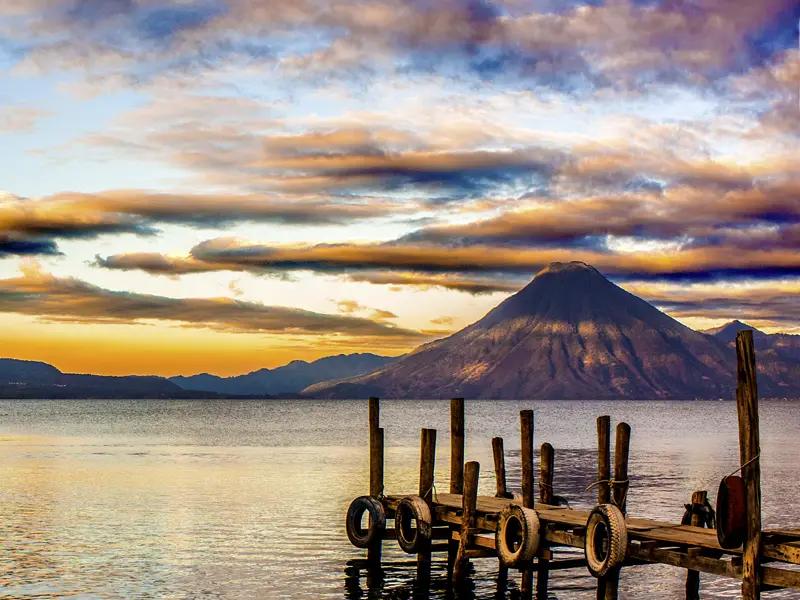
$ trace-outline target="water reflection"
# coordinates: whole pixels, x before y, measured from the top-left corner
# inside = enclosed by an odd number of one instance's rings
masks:
[[[418,573],[416,560],[402,553],[394,542],[385,542],[383,568],[372,573],[344,535],[344,514],[351,499],[364,493],[367,485],[366,402],[321,402],[1,401],[0,430],[0,598],[172,599],[197,598],[235,599],[468,598],[478,600],[519,598],[518,574],[512,570],[506,584],[498,580],[497,560],[475,560],[466,588],[451,592],[443,555],[435,557],[429,577]],[[630,513],[677,522],[694,489],[708,489],[713,497],[720,478],[731,471],[738,457],[735,406],[730,403],[551,403],[532,403],[536,412],[536,446],[547,440],[556,447],[554,489],[577,509],[593,506],[597,492],[584,489],[596,479],[595,416],[606,413],[632,424]],[[800,406],[786,403],[762,404],[762,454],[765,527],[797,525],[800,514],[800,449],[795,440],[800,427]],[[439,428],[436,479],[447,488],[448,402],[385,402],[381,409],[387,444],[386,491],[401,493],[417,489],[420,426]],[[498,434],[505,437],[509,486],[519,489],[518,411],[531,403],[467,402],[467,459],[482,462],[480,493],[494,494],[490,439]],[[661,566],[626,568],[621,579],[624,598],[682,597],[685,571]],[[594,599],[594,581],[584,570],[551,572],[550,587],[553,599],[578,600]],[[739,597],[736,582],[704,576],[701,583],[704,599]],[[795,592],[770,592],[773,598],[799,598]]]

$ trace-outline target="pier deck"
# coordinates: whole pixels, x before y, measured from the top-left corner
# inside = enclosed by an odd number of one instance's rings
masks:
[[[505,582],[510,569],[521,571],[520,591],[523,598],[548,599],[548,571],[587,567],[597,579],[597,600],[618,600],[621,567],[657,563],[686,569],[686,600],[699,600],[700,572],[742,580],[742,600],[759,600],[763,591],[781,588],[800,589],[800,527],[762,530],[761,512],[759,424],[755,361],[752,332],[744,330],[737,335],[737,382],[736,405],[739,419],[740,479],[723,473],[720,490],[731,490],[716,506],[730,516],[717,524],[706,491],[694,491],[680,524],[630,516],[626,513],[630,482],[628,474],[631,427],[625,423],[618,423],[612,461],[610,416],[597,418],[598,450],[596,470],[597,505],[591,512],[557,505],[554,491],[555,449],[548,443],[541,444],[539,484],[535,487],[533,410],[520,411],[521,494],[513,498],[506,486],[506,471],[502,437],[491,439],[497,492],[496,496],[478,496],[479,463],[465,461],[465,414],[463,398],[451,399],[450,466],[450,493],[439,493],[434,486],[437,430],[421,429],[419,489],[402,494],[384,491],[384,432],[379,423],[379,399],[369,399],[370,450],[370,495],[356,499],[348,512],[348,533],[353,543],[368,550],[368,564],[380,565],[383,540],[397,539],[403,549],[418,556],[418,581],[430,567],[432,553],[446,551],[453,585],[460,585],[468,575],[470,559],[499,558],[498,585]],[[370,510],[370,528],[364,531],[361,520],[366,509]],[[573,551],[564,553],[565,547],[584,550],[583,557]],[[409,541],[409,537],[427,539],[420,545]],[[386,528],[386,518],[395,520],[394,528]],[[606,518],[605,525],[598,525],[599,514]],[[412,510],[416,526],[407,520]],[[508,523],[518,523],[513,534]]]

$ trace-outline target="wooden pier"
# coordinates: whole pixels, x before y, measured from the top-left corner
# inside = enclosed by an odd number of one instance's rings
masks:
[[[383,430],[379,425],[379,400],[371,397],[369,404],[370,444],[370,495],[355,499],[348,512],[348,537],[359,547],[366,548],[371,565],[380,563],[383,540],[398,540],[405,551],[418,555],[418,577],[429,571],[432,553],[447,552],[449,572],[455,587],[467,577],[469,560],[492,558],[499,561],[499,580],[505,580],[509,569],[519,571],[522,597],[547,599],[549,571],[588,568],[597,579],[597,600],[615,600],[619,593],[619,571],[626,566],[659,563],[687,569],[685,599],[699,599],[700,572],[742,580],[742,599],[760,599],[762,591],[780,588],[800,589],[800,571],[790,565],[800,565],[800,528],[761,531],[760,455],[756,374],[752,332],[744,330],[737,335],[737,392],[743,513],[741,546],[723,548],[714,525],[707,491],[694,491],[683,524],[631,517],[625,512],[629,490],[628,463],[631,429],[625,422],[617,425],[613,475],[610,448],[611,425],[609,416],[597,418],[598,450],[596,493],[598,504],[591,512],[556,505],[554,489],[555,451],[548,443],[541,445],[538,484],[534,468],[534,416],[532,410],[520,411],[522,494],[515,496],[508,491],[502,438],[493,438],[492,444],[497,491],[496,496],[477,496],[480,466],[476,461],[464,463],[465,437],[464,399],[451,400],[451,479],[448,493],[434,491],[436,430],[422,429],[419,490],[403,493],[385,492],[383,477]],[[576,558],[574,551],[559,558],[559,551],[568,547],[584,550],[584,558]],[[368,529],[361,524],[364,514],[370,515]],[[395,519],[394,528],[387,528],[387,519]]]

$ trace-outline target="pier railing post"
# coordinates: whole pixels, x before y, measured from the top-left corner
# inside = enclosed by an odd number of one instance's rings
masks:
[[[534,470],[533,451],[534,429],[534,410],[524,410],[520,412],[521,435],[522,492],[523,507],[534,508],[535,498],[534,493]],[[532,598],[533,586],[533,567],[523,569],[520,590],[523,598]]]
[[[384,489],[384,430],[379,427],[379,416],[380,410],[379,399],[372,396],[369,400],[369,437],[370,459],[370,484],[369,495],[376,497],[382,496]],[[368,561],[377,564],[381,563],[382,545],[382,535],[375,542],[368,550]]]
[[[742,472],[746,493],[747,528],[743,556],[743,571],[742,596],[743,600],[758,600],[761,596],[761,509],[760,464],[758,459],[760,452],[757,377],[753,336],[752,331],[738,331],[736,338],[737,366],[737,385],[736,392]]]
[[[610,416],[606,416],[597,417],[598,457],[598,474],[597,481],[599,482],[597,487],[598,493],[598,504],[605,504],[609,503],[611,499],[610,484],[611,475],[610,454]],[[600,578],[597,582],[597,600],[605,600],[606,594],[606,578]]]
[[[462,498],[462,505],[463,511],[459,547],[453,570],[453,578],[456,583],[463,582],[469,570],[469,561],[467,552],[472,541],[476,520],[477,497],[480,466],[478,462],[470,461],[465,465],[465,473],[464,492]]]
[[[451,421],[450,491],[453,494],[463,494],[464,484],[465,425],[465,406],[463,398],[452,398],[450,403]],[[451,572],[454,566],[459,546],[458,542],[452,539],[452,533],[456,528],[452,526],[450,539],[448,543],[448,567]]]
[[[707,491],[695,491],[692,496],[691,505],[691,525],[696,526],[703,527],[705,523],[702,515],[698,513],[697,506],[704,507],[707,500]],[[700,584],[700,575],[699,571],[688,569],[685,590],[685,600],[700,600],[699,592]]]
[[[437,431],[434,429],[421,429],[420,460],[419,496],[428,503],[432,510],[435,464],[435,459]],[[431,560],[431,553],[429,548],[418,554],[418,577],[424,577],[429,572]]]
[[[539,497],[541,503],[551,505],[554,501],[553,481],[554,475],[554,449],[548,442],[541,445],[540,454],[540,492]],[[548,568],[549,560],[540,557],[536,579],[536,596],[537,600],[548,600],[548,595],[549,570]]]
[[[631,427],[626,423],[620,423],[617,427],[616,431],[615,454],[614,479],[612,486],[613,501],[624,514],[626,513],[628,489],[629,489],[628,472]],[[617,568],[609,573],[606,581],[605,600],[617,600],[618,594],[620,570]]]

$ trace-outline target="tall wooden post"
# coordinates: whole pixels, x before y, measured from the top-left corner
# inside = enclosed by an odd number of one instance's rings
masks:
[[[420,457],[419,495],[432,509],[435,465],[435,459],[437,431],[434,429],[421,429]],[[429,573],[431,558],[431,553],[429,549],[418,554],[418,576]]]
[[[534,508],[535,497],[534,492],[534,470],[533,451],[534,429],[534,410],[524,410],[520,412],[521,430],[521,452],[522,474],[522,487],[523,507]],[[523,598],[531,598],[533,591],[533,569],[530,567],[523,570],[520,590]]]
[[[453,571],[453,578],[455,582],[460,583],[464,581],[469,569],[469,562],[467,552],[472,541],[477,516],[476,509],[480,466],[478,462],[470,461],[465,465],[465,484],[462,499],[463,514],[458,552]]]
[[[465,425],[465,406],[463,398],[452,398],[450,404],[451,427],[450,440],[451,444],[450,467],[450,494],[463,494],[464,484]],[[459,543],[452,539],[452,532],[456,527],[451,527],[451,537],[448,543],[448,567],[452,573],[457,556]]]
[[[450,493],[459,494],[463,493],[464,469],[465,439],[465,407],[463,398],[455,398],[451,400],[451,468]]]
[[[685,600],[700,600],[699,592],[700,584],[700,572],[688,569],[685,588]],[[691,521],[691,525],[696,526],[703,527],[705,523],[701,515],[697,513],[697,506],[705,506],[707,498],[707,491],[695,491],[692,496],[691,504],[692,510]]]
[[[379,427],[379,416],[380,410],[379,399],[372,396],[369,400],[369,437],[370,459],[370,486],[369,495],[376,497],[382,496],[384,489],[384,430]],[[380,536],[368,549],[368,562],[380,564],[382,551],[382,540]]]
[[[605,504],[609,503],[611,499],[610,484],[611,475],[610,454],[610,416],[605,416],[597,417],[598,457],[598,475],[597,480],[598,504]],[[596,596],[597,600],[605,600],[606,594],[606,578],[601,578],[597,580],[597,591]]]
[[[741,466],[746,492],[747,529],[743,555],[743,571],[742,600],[758,600],[761,596],[761,575],[760,562],[761,540],[761,509],[760,464],[758,459],[760,451],[757,377],[753,333],[747,330],[738,332],[736,338],[737,364],[737,382],[736,395],[738,416]]]
[[[496,437],[492,439],[492,445],[496,483],[496,497],[501,498],[505,498],[509,497],[507,489],[504,450],[504,443],[502,437]]]
[[[554,449],[548,442],[541,445],[540,454],[540,502],[544,504],[553,504],[554,498],[553,486],[554,472]],[[537,600],[548,600],[548,593],[549,571],[548,566],[549,560],[540,557],[536,579],[536,596]]]
[[[628,467],[631,427],[626,423],[621,423],[617,426],[616,433],[614,479],[612,489],[613,501],[625,515],[626,512],[628,488]],[[617,600],[618,594],[620,570],[618,568],[608,573],[606,580],[605,600]]]

